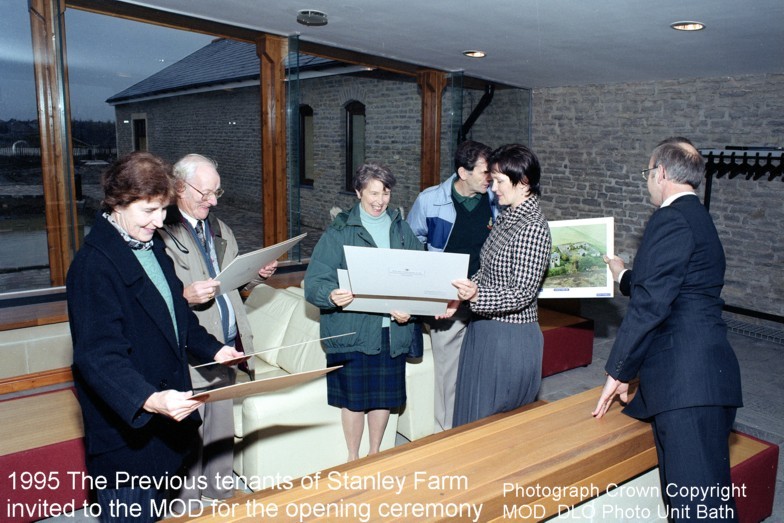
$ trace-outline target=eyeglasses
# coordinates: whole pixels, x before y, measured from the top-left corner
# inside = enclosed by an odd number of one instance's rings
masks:
[[[649,177],[649,172],[658,168],[659,167],[657,164],[656,166],[649,168],[641,170],[641,174],[643,178],[643,179],[647,181]]]
[[[211,191],[203,192],[198,189],[191,184],[186,181],[183,183],[185,183],[201,195],[201,200],[207,202],[213,195],[218,200],[224,193],[224,189],[220,188],[216,189],[215,191]]]

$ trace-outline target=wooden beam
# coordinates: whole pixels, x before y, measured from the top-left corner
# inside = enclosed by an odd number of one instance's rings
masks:
[[[285,81],[285,61],[288,51],[288,39],[279,36],[263,35],[256,40],[257,54],[260,60],[261,151],[262,163],[261,175],[262,181],[263,229],[264,245],[271,245],[286,240],[288,236],[287,218],[288,212],[286,150],[286,104]]]
[[[433,185],[437,185],[441,182],[440,171],[441,119],[442,94],[447,82],[446,73],[434,70],[422,70],[417,75],[417,79],[421,92],[422,101],[421,106],[421,173],[420,188],[424,189]]]
[[[70,153],[70,114],[68,104],[68,87],[64,27],[64,5],[55,0],[30,0],[29,5],[39,128],[41,144],[41,156],[50,277],[52,286],[64,286],[67,270],[74,253],[78,248],[78,241],[72,157]]]
[[[67,7],[102,15],[106,15],[176,29],[234,39],[254,43],[259,32],[254,30],[187,15],[174,13],[124,2],[101,0],[66,0]]]
[[[0,379],[0,395],[31,390],[43,387],[73,382],[73,375],[70,367],[60,368],[6,378]]]

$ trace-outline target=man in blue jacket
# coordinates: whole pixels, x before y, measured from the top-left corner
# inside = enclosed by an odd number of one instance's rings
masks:
[[[409,225],[429,251],[463,253],[470,255],[468,278],[479,269],[479,253],[493,225],[497,212],[493,194],[488,189],[491,183],[487,162],[492,150],[484,144],[473,141],[464,141],[457,148],[454,161],[455,173],[439,185],[424,190],[417,198],[407,218]],[[470,309],[462,303],[460,308],[451,318],[430,321],[430,330],[435,370],[435,432],[451,428],[458,363],[463,337],[470,318]]]
[[[724,281],[725,259],[722,245],[711,217],[695,193],[704,174],[704,159],[686,138],[669,138],[655,148],[644,174],[652,203],[658,207],[647,224],[632,271],[623,272],[623,263],[614,258],[607,261],[623,293],[630,296],[629,305],[606,365],[607,379],[593,416],[604,416],[617,393],[625,402],[630,380],[639,375],[639,390],[623,412],[638,419],[651,421],[658,457],[662,493],[670,521],[702,519],[738,521],[730,476],[728,439],[737,408],[742,406],[739,364],[726,336],[726,326],[722,319],[723,300],[719,297]]]

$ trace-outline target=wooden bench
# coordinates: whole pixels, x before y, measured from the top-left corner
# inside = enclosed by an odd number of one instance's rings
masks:
[[[82,418],[80,409],[73,389],[62,390],[16,398],[0,402],[0,468],[0,490],[3,494],[5,511],[14,510],[17,517],[10,517],[9,511],[0,515],[2,521],[32,521],[59,514],[62,509],[68,510],[79,509],[88,498],[88,492],[81,480],[82,475],[86,475]]]
[[[737,486],[744,486],[744,495],[735,497],[740,523],[758,523],[772,514],[779,453],[779,446],[740,432],[732,432],[730,439],[730,452],[731,472],[733,484]]]
[[[656,454],[650,426],[624,415],[614,406],[602,420],[595,420],[590,414],[602,389],[596,388],[552,403],[533,405],[430,436],[360,460],[323,471],[317,475],[292,480],[287,484],[230,499],[221,507],[206,507],[203,511],[183,515],[179,521],[217,522],[258,521],[261,517],[295,519],[302,516],[302,510],[332,509],[324,520],[359,520],[349,511],[368,510],[370,521],[400,520],[470,521],[480,509],[479,522],[508,520],[537,521],[557,516],[570,519],[565,507],[606,500],[608,489],[645,474],[657,485]],[[746,498],[737,500],[741,522],[755,522],[771,514],[778,447],[736,432],[730,440],[734,482],[747,484]],[[392,515],[393,508],[402,511]]]

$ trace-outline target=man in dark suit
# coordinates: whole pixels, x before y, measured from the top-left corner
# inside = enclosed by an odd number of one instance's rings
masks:
[[[724,280],[725,264],[723,249],[711,217],[695,193],[704,174],[704,159],[686,138],[669,138],[658,145],[643,172],[652,203],[659,207],[648,222],[632,270],[623,272],[623,262],[616,258],[606,259],[623,292],[631,298],[606,366],[607,380],[593,415],[598,419],[605,414],[617,394],[623,402],[627,399],[628,382],[639,375],[639,390],[623,412],[638,419],[651,421],[658,455],[662,494],[670,519],[677,521],[701,519],[736,521],[737,517],[730,477],[728,439],[737,408],[742,405],[739,365],[726,336],[726,326],[721,318],[723,303],[720,295]]]

